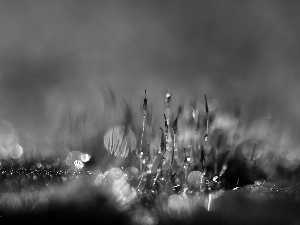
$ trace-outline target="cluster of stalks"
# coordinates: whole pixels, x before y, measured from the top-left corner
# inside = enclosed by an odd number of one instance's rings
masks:
[[[171,103],[172,94],[169,90],[164,97],[164,128],[160,127],[161,135],[159,147],[151,161],[149,149],[149,144],[145,155],[143,149],[143,140],[145,129],[145,123],[148,113],[146,90],[143,106],[142,133],[138,148],[136,148],[136,154],[139,159],[141,172],[139,184],[137,189],[140,193],[147,187],[151,189],[151,190],[162,191],[171,186],[169,189],[174,190],[174,187],[180,187],[184,189],[188,186],[188,171],[199,171],[202,176],[197,178],[200,179],[201,186],[200,188],[204,191],[209,191],[218,186],[220,186],[219,178],[225,171],[218,171],[218,153],[216,148],[214,159],[215,161],[212,175],[207,176],[208,168],[206,161],[206,150],[209,138],[210,112],[206,94],[204,97],[205,103],[205,131],[202,137],[203,141],[199,144],[194,143],[192,150],[195,160],[198,156],[197,162],[199,163],[191,165],[191,153],[188,154],[185,147],[182,149],[184,158],[183,162],[179,163],[179,152],[176,143],[180,140],[177,140],[178,128],[178,122],[182,112],[182,107],[179,107],[176,117],[172,120]],[[193,103],[192,110],[192,116],[196,121],[196,107]],[[158,161],[158,165],[154,168],[157,171],[153,173],[153,164]],[[180,179],[180,171],[183,171],[184,177]],[[200,126],[199,120],[196,124],[198,131]],[[226,164],[221,167],[226,169]]]

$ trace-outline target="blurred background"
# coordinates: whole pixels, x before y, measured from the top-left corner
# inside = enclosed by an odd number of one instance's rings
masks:
[[[6,135],[12,128],[23,147],[25,157],[39,153],[46,157],[52,150],[46,147],[36,148],[37,143],[51,141],[64,120],[64,115],[75,120],[80,114],[85,118],[84,133],[87,137],[96,137],[100,129],[106,130],[111,126],[122,122],[129,108],[130,115],[140,125],[142,119],[141,108],[145,88],[147,90],[148,103],[153,105],[153,122],[155,127],[163,126],[163,93],[166,88],[171,89],[174,99],[173,108],[177,107],[178,102],[188,100],[196,94],[198,103],[204,102],[203,94],[217,100],[221,109],[233,113],[234,102],[239,101],[241,106],[241,114],[245,121],[252,122],[258,118],[280,121],[282,130],[288,131],[286,142],[294,149],[292,157],[300,158],[298,138],[300,121],[299,86],[300,30],[300,3],[296,1],[262,1],[256,0],[247,2],[235,1],[218,2],[206,1],[71,1],[20,1],[0,1],[0,119],[7,122],[2,122],[1,132]],[[33,149],[31,142],[36,144]]]

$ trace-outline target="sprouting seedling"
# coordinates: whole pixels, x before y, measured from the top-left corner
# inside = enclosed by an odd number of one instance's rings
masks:
[[[201,146],[201,155],[200,160],[202,164],[202,169],[205,170],[204,166],[205,162],[205,154],[204,150],[205,150],[208,138],[209,122],[209,109],[207,100],[207,96],[205,94],[204,98],[205,96],[205,100],[206,116],[206,134],[204,136],[204,145]]]
[[[145,119],[147,112],[147,103],[146,92],[146,88],[145,91],[145,96],[143,106],[143,114],[142,129],[141,139],[140,146],[139,156],[140,158],[140,166],[142,170],[142,145],[142,144],[145,126]]]
[[[146,164],[147,159],[145,157],[143,160],[143,153],[142,149],[143,145],[143,140],[145,128],[145,121],[147,113],[147,98],[146,94],[147,89],[145,89],[145,96],[143,106],[143,125],[142,130],[141,141],[140,150],[138,155],[140,163],[140,170],[143,171],[143,164]],[[140,185],[143,178],[144,180],[144,172],[141,178],[137,189],[140,190]]]
[[[168,128],[168,124],[166,116],[166,114],[164,114],[165,123],[165,127],[166,131]]]
[[[168,128],[169,130],[168,126],[169,128],[168,121],[165,114],[164,113],[165,123],[165,148],[167,152],[168,150]]]
[[[164,102],[165,110],[164,118],[165,120],[165,147],[166,151],[168,151],[168,147],[169,133],[170,114],[171,95],[171,91],[168,90],[165,96]]]
[[[172,128],[175,135],[177,132],[177,127],[179,114],[181,113],[181,108],[180,106],[178,112],[177,116],[172,125]]]
[[[201,153],[200,160],[202,164],[202,168],[204,171],[205,157],[204,147],[202,144],[201,149]]]
[[[146,92],[146,88],[145,90],[145,96],[143,106],[143,114],[142,129],[141,139],[140,148],[140,153],[142,149],[142,143],[144,131],[145,125],[145,119],[147,112],[147,103]]]
[[[172,127],[174,134],[173,146],[173,150],[171,162],[171,166],[173,163],[173,162],[174,156],[176,160],[178,158],[178,154],[176,145],[176,141],[177,127],[179,114],[181,113],[181,108],[180,106],[178,112],[177,116],[172,125]]]
[[[147,104],[146,91],[148,89],[145,89],[145,96],[143,104],[143,117],[145,117],[147,113]]]
[[[206,129],[205,142],[206,142],[208,137],[209,123],[209,109],[207,100],[207,96],[205,94],[205,100],[206,114]]]
[[[170,103],[171,99],[171,95],[170,91],[168,91],[165,96],[165,101],[166,103]]]
[[[160,126],[161,134],[161,140],[160,151],[163,151],[165,146],[165,141],[164,138],[165,140],[164,133],[164,132],[162,128]]]
[[[171,99],[171,95],[172,97],[171,91],[167,91],[165,95],[164,103],[165,111],[165,120],[168,125],[170,118],[170,111]]]

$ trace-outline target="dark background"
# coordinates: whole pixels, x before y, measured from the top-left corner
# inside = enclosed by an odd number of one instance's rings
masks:
[[[170,88],[173,92],[174,108],[179,100],[187,100],[196,92],[198,103],[203,102],[203,94],[218,100],[220,108],[231,113],[233,109],[233,102],[237,99],[242,102],[242,114],[246,120],[269,117],[283,122],[285,130],[289,130],[289,137],[294,153],[293,158],[298,157],[298,130],[300,111],[298,100],[300,95],[298,87],[299,81],[300,35],[299,1],[228,1],[224,2],[208,1],[46,1],[12,1],[0,1],[0,118],[11,123],[19,138],[26,142],[49,141],[60,125],[62,116],[67,109],[75,114],[85,110],[89,113],[85,128],[87,137],[95,137],[99,128],[106,129],[114,124],[121,123],[127,104],[135,116],[141,116],[141,107],[144,89],[148,89],[148,102],[153,104],[154,124],[157,128],[163,125],[163,89]],[[52,150],[45,148],[41,152],[46,155]],[[26,154],[33,148],[23,146]],[[140,125],[141,121],[136,119]]]

